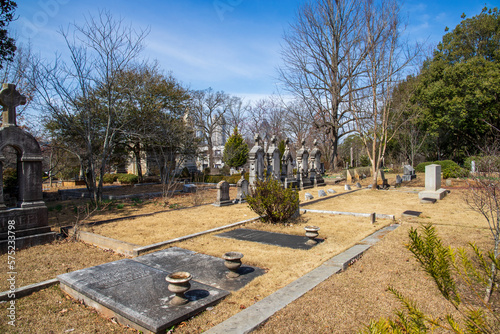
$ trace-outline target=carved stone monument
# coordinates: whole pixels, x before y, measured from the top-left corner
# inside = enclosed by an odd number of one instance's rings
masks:
[[[3,182],[0,182],[0,253],[6,253],[12,244],[8,242],[12,231],[15,231],[15,248],[19,249],[45,243],[54,240],[55,234],[48,225],[48,211],[43,200],[42,185],[42,156],[40,146],[34,137],[17,126],[16,119],[16,107],[26,104],[26,97],[22,95],[16,90],[16,86],[12,84],[3,84],[0,94],[0,103],[3,107],[3,123],[0,132],[0,181],[3,177],[3,165],[7,159],[3,156],[3,149],[9,146],[15,149],[17,153],[17,170],[18,194],[16,207],[7,208],[4,202]]]
[[[308,165],[309,153],[305,146],[305,140],[302,140],[301,147],[297,152],[297,177],[298,185],[300,189],[306,189],[314,187],[309,177],[309,169]]]
[[[248,195],[249,191],[249,183],[250,182],[245,179],[245,172],[244,169],[241,173],[241,178],[237,183],[237,194],[236,199],[232,202],[236,204],[238,203],[242,203],[246,202],[246,196]]]
[[[212,205],[219,207],[233,204],[231,200],[230,201],[229,190],[229,184],[228,182],[223,180],[224,181],[220,181],[217,185],[217,197],[216,202]]]
[[[273,136],[271,140],[271,144],[269,147],[267,154],[267,161],[268,165],[267,172],[267,176],[268,178],[272,178],[276,180],[280,180],[280,153],[277,144],[277,140],[276,136]]]
[[[258,180],[264,180],[264,157],[265,153],[263,148],[259,144],[261,138],[257,133],[254,137],[255,144],[252,148],[249,153],[249,162],[250,166],[249,177],[249,182],[251,186]]]
[[[444,198],[447,194],[447,190],[441,188],[441,166],[436,164],[432,164],[425,167],[425,190],[420,192],[419,193],[419,199],[429,198],[431,199],[440,200]]]
[[[415,171],[411,165],[404,165],[403,168],[404,172],[402,177],[402,181],[406,181],[406,182],[416,178],[416,176]]]
[[[310,161],[310,179],[313,185],[316,186],[324,186],[325,182],[321,175],[322,171],[321,161],[321,157],[322,153],[318,147],[318,143],[315,139],[313,145],[315,146],[311,152]]]
[[[297,186],[297,181],[294,176],[293,173],[293,157],[291,153],[289,143],[290,145],[290,140],[288,137],[285,141],[286,146],[285,149],[282,159],[282,181],[285,188],[292,188]]]

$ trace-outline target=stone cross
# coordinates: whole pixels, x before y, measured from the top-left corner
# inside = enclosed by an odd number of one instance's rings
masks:
[[[4,83],[0,92],[0,103],[3,107],[3,127],[17,126],[16,121],[16,107],[20,105],[25,105],[27,101],[26,96],[20,94],[16,89],[16,85]]]

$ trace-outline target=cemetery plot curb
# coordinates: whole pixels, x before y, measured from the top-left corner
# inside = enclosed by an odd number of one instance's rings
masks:
[[[303,295],[331,276],[346,269],[361,257],[364,252],[380,240],[386,234],[397,228],[399,224],[393,224],[375,232],[351,248],[325,262],[317,268],[272,294],[240,312],[227,320],[203,333],[212,334],[234,334],[249,333],[266,321],[275,313]]]

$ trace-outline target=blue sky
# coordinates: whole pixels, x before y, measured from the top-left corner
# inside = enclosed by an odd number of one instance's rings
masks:
[[[56,51],[63,54],[66,50],[61,37],[57,32],[61,26],[66,28],[72,22],[81,23],[86,15],[96,15],[98,10],[107,9],[116,17],[120,17],[137,29],[150,28],[143,57],[158,60],[164,71],[171,71],[178,80],[193,89],[204,89],[209,87],[243,97],[248,100],[264,97],[276,91],[276,67],[280,65],[280,45],[284,31],[294,19],[297,9],[305,0],[176,0],[146,0],[142,1],[94,0],[77,1],[65,0],[19,0],[16,13],[20,17],[12,25],[17,40],[22,43],[31,42],[33,50],[49,60],[53,59]],[[408,21],[407,36],[410,40],[425,41],[434,46],[440,41],[446,26],[453,28],[460,22],[462,12],[471,17],[478,14],[485,5],[491,8],[499,3],[469,0],[408,1],[403,4],[403,12]]]

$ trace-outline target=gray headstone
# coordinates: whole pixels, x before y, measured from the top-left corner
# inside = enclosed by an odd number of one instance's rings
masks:
[[[315,198],[311,195],[313,194],[307,193],[305,193],[305,200],[311,200]]]
[[[373,184],[369,184],[367,187],[368,189],[372,189],[373,188]]]
[[[192,184],[184,184],[183,187],[183,192],[188,193],[196,193],[197,189],[196,185]]]
[[[402,183],[402,179],[400,175],[397,175],[396,178],[396,184],[401,184]]]
[[[323,197],[327,196],[326,192],[322,189],[320,190],[318,190],[318,197]]]
[[[337,192],[333,189],[329,189],[326,191],[330,194],[334,194]]]
[[[476,165],[475,161],[471,161],[471,172],[474,173],[476,172]]]
[[[445,185],[449,187],[450,186],[452,186],[452,180],[450,179],[446,179],[445,181]]]
[[[441,166],[437,164],[432,164],[425,167],[425,190],[428,191],[436,191],[441,188]]]
[[[357,181],[356,186],[359,190],[360,189],[362,188],[361,184],[358,182]]]
[[[437,202],[437,200],[433,198],[422,198],[421,200],[420,198],[420,203],[423,204],[433,204]]]
[[[233,204],[230,200],[229,191],[229,183],[223,180],[224,181],[220,181],[217,185],[217,197],[216,202],[212,205],[217,206],[223,206]]]
[[[346,184],[344,189],[347,190],[351,190],[351,189],[350,185]]]
[[[234,202],[237,203],[241,203],[245,202],[246,197],[249,193],[249,183],[244,177],[245,173],[244,169],[241,173],[241,177],[239,181],[237,183],[237,194],[236,198]]]

